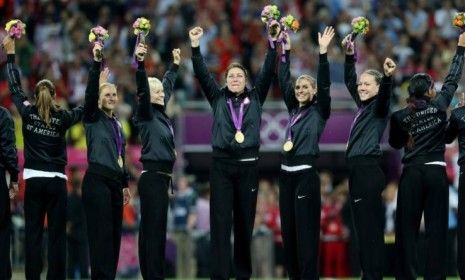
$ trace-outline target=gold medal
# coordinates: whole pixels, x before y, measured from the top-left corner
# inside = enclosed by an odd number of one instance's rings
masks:
[[[241,143],[243,143],[245,138],[243,133],[241,131],[237,131],[235,135],[235,138],[236,142]]]
[[[293,142],[290,140],[289,140],[285,142],[283,146],[283,150],[286,152],[290,152],[288,151],[292,150],[293,146]]]
[[[121,169],[123,166],[123,160],[121,156],[119,156],[117,161],[119,166],[120,166]]]

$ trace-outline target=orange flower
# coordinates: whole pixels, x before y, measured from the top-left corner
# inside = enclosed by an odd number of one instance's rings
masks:
[[[299,29],[300,28],[300,24],[299,21],[295,20],[294,20],[291,26],[291,28],[295,31]]]

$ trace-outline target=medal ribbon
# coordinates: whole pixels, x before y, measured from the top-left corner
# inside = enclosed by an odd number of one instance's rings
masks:
[[[231,99],[228,99],[227,104],[228,102],[230,112],[236,131],[241,131],[242,126],[243,122],[244,106],[244,100],[241,101],[239,109],[239,113],[240,114],[236,115],[236,111],[233,106],[232,101]]]
[[[287,132],[288,138],[287,136],[287,141],[290,141],[292,138],[292,133],[291,128],[302,118],[309,112],[310,108],[310,107],[307,108],[301,111],[297,114],[294,114],[290,119],[289,124],[288,122]]]
[[[350,133],[352,133],[352,129],[354,128],[356,122],[363,112],[364,112],[365,108],[366,107],[360,107],[356,113],[356,114],[350,128]]]
[[[121,129],[119,126],[115,117],[112,117],[111,120],[113,130],[115,137],[116,146],[117,148],[118,156],[122,156],[123,144]]]

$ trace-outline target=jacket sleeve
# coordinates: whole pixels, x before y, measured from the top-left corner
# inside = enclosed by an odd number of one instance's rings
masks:
[[[83,116],[84,110],[84,106],[78,106],[69,111],[65,111],[64,116],[64,126],[66,129],[77,123],[81,121]]]
[[[269,46],[268,47],[264,63],[261,68],[260,72],[258,74],[255,82],[255,86],[258,92],[260,103],[263,105],[269,91],[270,86],[274,77],[275,67],[276,53],[276,49]]]
[[[22,88],[21,83],[19,71],[15,62],[15,54],[7,54],[7,62],[6,66],[7,70],[7,77],[9,89],[11,93],[12,100],[19,112],[21,116],[27,115],[31,107],[31,105],[26,96]]]
[[[344,66],[344,81],[347,88],[354,101],[355,101],[357,106],[359,107],[361,106],[361,102],[357,92],[357,76],[355,66],[355,59],[354,55],[346,55]]]
[[[15,136],[14,123],[12,118],[7,109],[1,108],[0,113],[0,146],[1,160],[6,170],[9,172],[12,182],[18,182],[18,175],[19,171],[18,162],[17,151],[15,143]]]
[[[216,99],[219,95],[220,91],[219,87],[213,76],[209,71],[202,55],[199,47],[192,47],[192,60],[194,72],[209,103],[212,107]]]
[[[404,147],[407,143],[409,136],[407,131],[402,130],[397,120],[395,115],[392,115],[390,121],[389,142],[390,146],[396,149],[400,149]]]
[[[331,104],[330,89],[331,82],[330,81],[330,74],[329,63],[327,58],[327,54],[319,54],[319,64],[317,76],[317,93],[316,97],[317,99],[317,103],[323,118],[328,119],[330,115],[330,108]]]
[[[390,100],[392,92],[392,77],[383,76],[379,89],[379,92],[377,98],[376,96],[375,113],[378,118],[384,118],[388,115],[390,106]]]
[[[179,65],[172,63],[169,69],[168,70],[165,74],[163,78],[162,84],[163,86],[165,96],[164,99],[165,108],[170,99],[173,92],[174,87],[177,76],[177,72],[179,68]]]
[[[138,120],[151,120],[153,117],[151,109],[150,94],[150,89],[148,80],[147,75],[145,70],[145,66],[143,61],[138,62],[138,68],[136,72],[136,80],[137,88],[138,104],[137,111],[136,115]]]
[[[436,102],[442,110],[446,110],[450,104],[457,88],[458,88],[458,83],[461,77],[464,63],[464,55],[465,47],[458,46],[456,53],[453,58],[448,74],[442,87],[436,98]]]
[[[447,128],[446,127],[445,138],[447,144],[452,143],[457,136],[458,134],[459,129],[458,128],[458,121],[455,115],[454,111],[452,111]]]
[[[286,59],[285,62],[281,61],[279,65],[278,74],[279,87],[281,92],[288,111],[290,111],[298,106],[298,102],[295,97],[295,93],[293,83],[291,82],[290,71],[290,51],[286,51],[285,56]]]
[[[90,69],[85,93],[84,116],[84,122],[95,122],[98,117],[98,110],[99,110],[98,106],[99,92],[98,94],[99,88],[99,82],[100,68],[101,62],[94,61]]]

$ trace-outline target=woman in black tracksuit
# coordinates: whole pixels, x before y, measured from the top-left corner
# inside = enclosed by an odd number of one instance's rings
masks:
[[[142,142],[141,161],[143,165],[143,171],[139,179],[138,190],[140,198],[141,217],[139,237],[139,260],[142,277],[146,279],[164,279],[164,264],[168,203],[168,189],[171,184],[173,168],[176,157],[173,130],[170,119],[165,112],[166,105],[171,97],[180,61],[180,49],[173,50],[173,63],[165,75],[162,82],[155,78],[147,78],[144,63],[144,58],[147,51],[145,46],[141,43],[136,50],[136,57],[138,61],[138,69],[136,73],[137,90],[139,102],[135,123],[139,128]]]
[[[12,229],[10,205],[10,199],[14,199],[18,190],[18,174],[19,170],[18,165],[18,160],[15,142],[14,123],[9,111],[3,107],[0,107],[0,265],[0,279],[11,279],[12,275],[10,256],[10,248]],[[10,175],[10,185],[7,184],[6,175],[7,170]]]
[[[279,198],[281,221],[281,227],[287,263],[288,275],[290,279],[318,279],[318,252],[320,229],[321,198],[320,193],[320,182],[318,174],[315,168],[315,160],[319,155],[318,143],[325,126],[326,122],[330,115],[330,77],[329,64],[327,58],[327,48],[334,35],[333,27],[327,27],[322,34],[319,33],[320,54],[317,81],[308,75],[303,75],[298,78],[294,86],[290,79],[290,38],[286,36],[286,60],[280,63],[279,74],[279,83],[290,117],[283,148],[280,181],[280,194]]]
[[[61,110],[55,103],[56,92],[53,83],[48,80],[42,80],[37,83],[34,93],[36,98],[35,106],[29,103],[21,87],[19,72],[15,64],[15,42],[7,35],[2,43],[7,53],[7,72],[9,88],[12,95],[12,99],[22,118],[22,129],[24,137],[24,149],[25,161],[23,174],[26,184],[24,212],[25,211],[26,260],[25,274],[27,279],[40,279],[42,268],[42,237],[44,225],[45,213],[48,218],[48,268],[47,279],[64,279],[66,272],[66,212],[67,196],[65,168],[67,160],[65,135],[68,128],[82,119],[82,107],[78,107],[70,111]]]
[[[446,143],[452,143],[455,138],[458,137],[459,154],[458,163],[460,167],[460,171],[458,191],[458,197],[457,240],[457,266],[460,278],[465,280],[465,171],[465,105],[464,101],[463,99],[460,107],[453,110],[451,114],[446,132]]]
[[[231,228],[234,223],[234,255],[235,273],[237,279],[249,279],[252,271],[250,246],[254,222],[258,183],[258,169],[257,165],[260,140],[259,136],[262,107],[274,74],[276,50],[269,47],[266,57],[265,62],[256,80],[255,87],[251,89],[245,88],[246,78],[246,72],[243,66],[237,63],[231,64],[226,71],[226,87],[221,88],[209,72],[199,49],[199,41],[204,31],[199,27],[195,27],[189,33],[192,49],[192,61],[195,74],[213,110],[212,144],[213,148],[213,161],[210,172],[211,196],[210,221],[211,227],[211,279],[229,279],[230,273],[229,269],[231,252],[230,238]]]
[[[118,98],[115,85],[106,82],[107,68],[102,73],[102,82],[99,86],[99,80],[101,60],[97,53],[102,51],[102,46],[96,43],[93,49],[94,61],[90,69],[85,97],[84,114],[84,122],[86,133],[87,154],[88,168],[83,179],[82,198],[87,220],[87,226],[92,279],[115,279],[120,246],[122,222],[122,205],[129,202],[130,197],[127,172],[124,167],[125,157],[125,141],[121,125],[114,114],[114,110],[117,104]]]
[[[349,167],[349,189],[352,212],[354,217],[354,224],[360,247],[360,260],[362,272],[362,279],[382,279],[384,257],[384,237],[383,220],[384,214],[381,194],[385,186],[385,177],[380,165],[380,158],[382,154],[379,144],[388,121],[392,83],[392,75],[397,65],[387,57],[383,65],[384,75],[377,71],[370,69],[363,72],[360,76],[358,83],[355,68],[354,45],[350,43],[350,34],[342,41],[346,48],[346,59],[344,67],[344,77],[346,86],[355,102],[358,109],[350,130],[350,134],[346,152],[346,156]]]
[[[414,75],[410,80],[408,89],[409,93],[408,107],[394,113],[391,118],[389,140],[391,146],[398,149],[404,148],[404,155],[402,161],[404,165],[400,180],[397,200],[396,223],[396,247],[398,259],[398,273],[396,277],[400,279],[416,279],[416,244],[421,217],[424,211],[425,226],[427,242],[425,279],[446,279],[446,247],[448,216],[448,185],[445,167],[444,155],[445,147],[445,131],[447,123],[447,110],[455,92],[462,74],[464,60],[465,40],[465,32],[459,36],[457,52],[453,58],[449,72],[440,92],[436,95],[434,88],[434,82],[430,76],[424,73]]]

